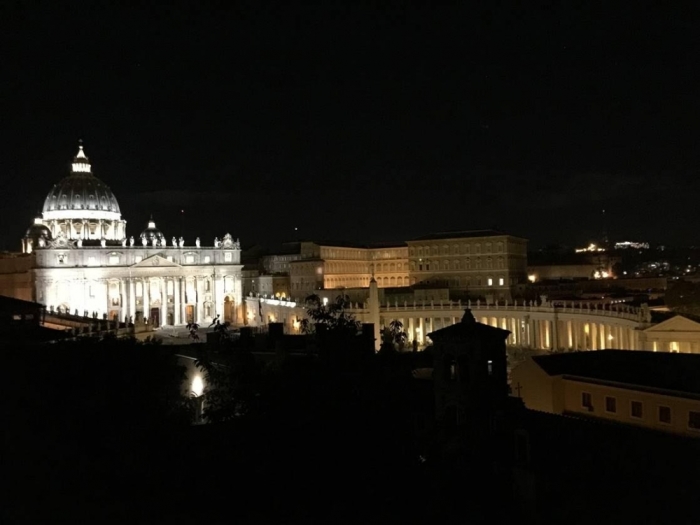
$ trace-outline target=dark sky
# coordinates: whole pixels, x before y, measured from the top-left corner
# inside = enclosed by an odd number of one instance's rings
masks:
[[[467,2],[400,7],[400,3],[326,1],[313,4],[246,2],[142,2],[149,7],[127,8],[128,2],[3,2],[0,8],[0,96],[2,180],[5,192],[0,215],[0,247],[14,248],[54,182],[64,176],[81,137],[96,174],[114,189],[131,234],[138,235],[151,212],[166,235],[209,238],[229,232],[244,243],[270,244],[295,237],[294,226],[301,237],[358,240],[403,240],[434,231],[496,227],[529,238],[535,246],[551,242],[578,244],[600,236],[602,208],[606,208],[611,238],[672,243],[699,243],[698,210],[700,156],[697,12],[679,9],[647,10],[642,2],[611,10],[608,2],[569,2],[561,8],[530,2]]]

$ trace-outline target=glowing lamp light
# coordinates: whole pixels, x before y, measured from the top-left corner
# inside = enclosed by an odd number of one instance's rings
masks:
[[[194,396],[198,397],[202,395],[204,387],[203,381],[200,375],[196,375],[193,379],[191,388]]]
[[[532,274],[533,275],[528,275],[528,280],[532,283],[536,282],[536,275]]]
[[[328,303],[328,299],[329,298],[325,297],[323,299],[323,304],[325,307]]]
[[[614,339],[613,335],[608,335],[608,340],[611,341]]]

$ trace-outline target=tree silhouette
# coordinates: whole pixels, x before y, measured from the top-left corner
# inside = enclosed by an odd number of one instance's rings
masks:
[[[361,323],[351,314],[346,311],[350,304],[347,296],[338,296],[333,302],[329,301],[325,304],[318,295],[312,294],[305,299],[305,306],[307,317],[301,321],[301,329],[303,333],[314,333],[319,325],[323,325],[328,332],[338,335],[348,335],[352,336],[357,335],[361,328]]]

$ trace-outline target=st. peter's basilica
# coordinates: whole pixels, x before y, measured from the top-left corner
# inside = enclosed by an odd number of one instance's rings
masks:
[[[0,258],[0,294],[38,302],[58,311],[83,316],[136,321],[147,319],[156,326],[184,324],[188,322],[208,323],[218,315],[222,320],[237,324],[243,321],[240,252],[240,243],[227,234],[208,247],[197,238],[193,244],[180,237],[169,240],[152,219],[138,237],[127,236],[126,222],[122,217],[117,199],[108,186],[94,175],[88,158],[81,144],[72,164],[71,173],[54,185],[45,199],[41,216],[36,218],[22,240],[22,254],[3,254]]]

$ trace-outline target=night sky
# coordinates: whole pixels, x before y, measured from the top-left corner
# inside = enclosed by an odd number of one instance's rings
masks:
[[[646,10],[641,3],[627,3],[627,9],[611,10],[606,2],[556,8],[529,2],[461,2],[458,7],[392,3],[324,2],[302,5],[228,2],[146,3],[149,7],[125,8],[126,2],[3,2],[0,8],[1,67],[0,98],[3,205],[0,210],[0,248],[19,249],[19,241],[52,185],[65,175],[81,138],[96,175],[113,188],[130,234],[137,236],[152,212],[163,233],[210,241],[228,232],[243,242],[269,245],[298,237],[360,241],[405,240],[435,231],[496,227],[530,239],[533,246],[556,242],[576,245],[601,236],[601,209],[606,208],[611,239],[697,244],[700,158],[697,11]]]

